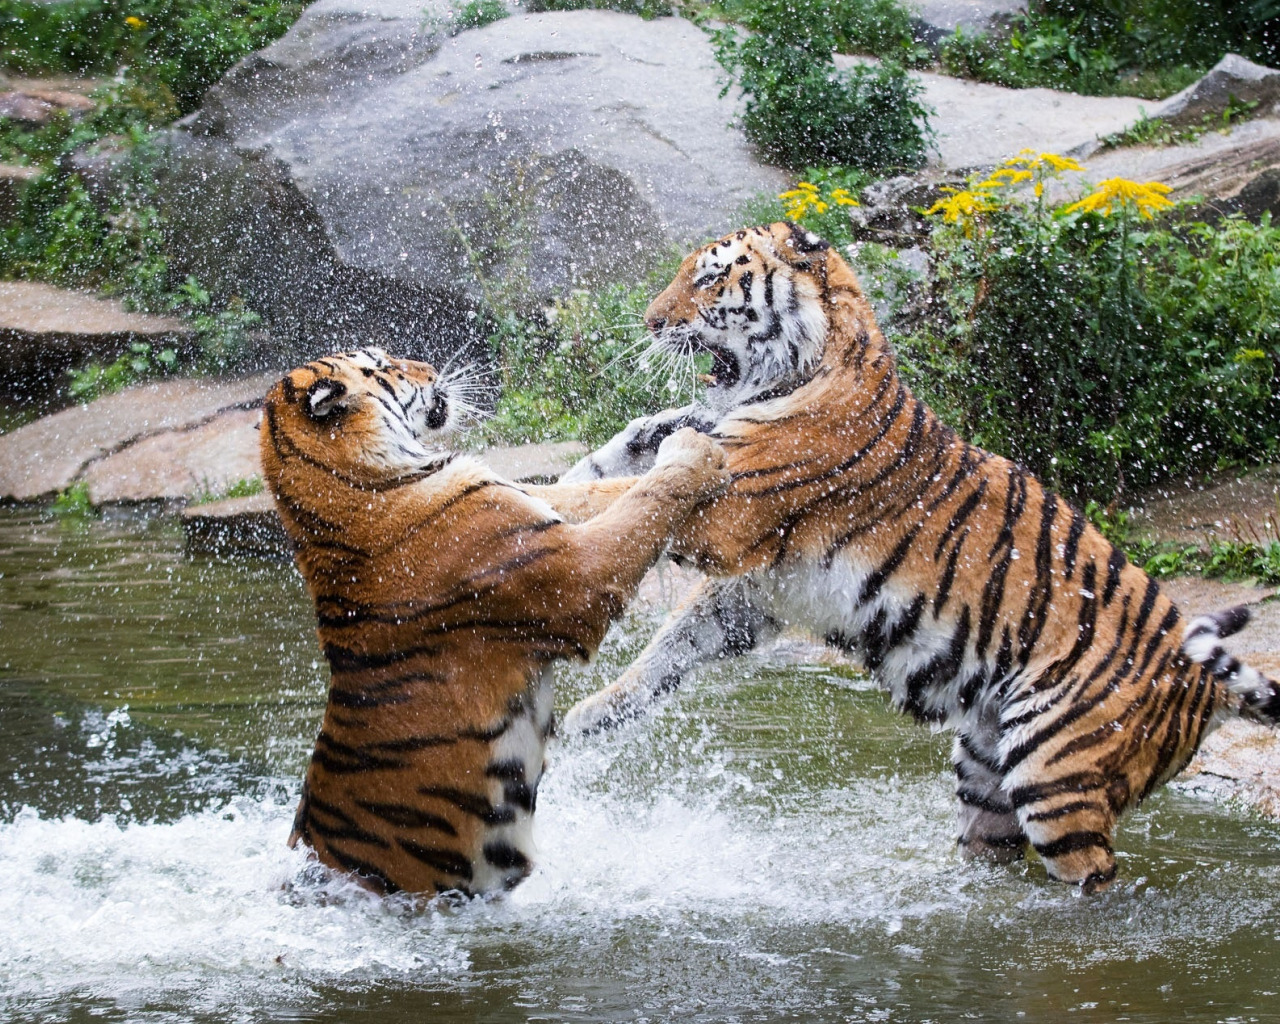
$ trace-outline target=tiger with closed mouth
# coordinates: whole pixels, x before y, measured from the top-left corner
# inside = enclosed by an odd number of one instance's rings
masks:
[[[613,480],[583,485],[518,486],[444,444],[461,402],[431,366],[369,348],[317,360],[286,375],[266,395],[261,436],[263,474],[295,548],[296,561],[315,604],[320,644],[332,672],[328,700],[289,841],[310,846],[319,860],[382,892],[487,894],[512,887],[532,866],[531,825],[546,744],[553,728],[553,662],[589,659],[685,515],[727,483],[723,451],[710,439],[689,429],[663,442],[653,468],[637,480]]]
[[[638,420],[562,478],[563,483],[633,473],[648,465],[659,439],[688,423],[711,433],[727,451],[733,484],[676,531],[671,551],[708,575],[616,683],[574,706],[564,721],[564,734],[591,732],[636,716],[701,662],[743,654],[790,626],[799,626],[856,655],[910,715],[953,729],[961,850],[967,855],[1008,862],[1034,847],[1052,876],[1094,892],[1117,874],[1112,838],[1117,817],[1185,766],[1207,732],[1225,715],[1240,714],[1273,724],[1280,715],[1280,686],[1227,654],[1218,642],[1248,620],[1245,608],[1187,621],[1156,584],[1105,539],[1084,516],[1011,461],[965,443],[906,387],[852,270],[830,245],[796,225],[780,223],[734,233],[693,252],[645,314],[659,347],[687,354],[711,353],[707,402]]]

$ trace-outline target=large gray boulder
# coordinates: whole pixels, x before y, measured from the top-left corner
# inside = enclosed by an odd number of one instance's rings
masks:
[[[608,280],[634,281],[672,246],[683,247],[736,225],[742,205],[756,194],[786,188],[786,174],[756,162],[733,122],[735,102],[720,96],[720,77],[704,33],[685,20],[667,18],[650,21],[603,10],[521,15],[453,36],[435,29],[417,0],[318,0],[280,42],[238,64],[207,97],[204,108],[171,135],[164,195],[181,264],[218,289],[241,294],[279,330],[318,350],[377,340],[395,351],[439,356],[478,339],[485,300],[544,299]]]
[[[1253,63],[1236,54],[1227,54],[1202,78],[1159,105],[1150,115],[1176,125],[1199,125],[1203,119],[1219,117],[1234,102],[1254,103],[1257,116],[1274,115],[1276,106],[1280,99],[1280,71]]]

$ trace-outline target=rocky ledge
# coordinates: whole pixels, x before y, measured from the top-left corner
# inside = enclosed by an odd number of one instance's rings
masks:
[[[0,370],[0,388],[14,394],[29,389],[47,390],[48,381],[59,381],[68,368],[93,360],[109,362],[129,350],[130,344],[141,342],[187,350],[193,337],[184,323],[178,319],[129,311],[119,301],[30,281],[1,281],[0,286],[0,349],[5,355]]]

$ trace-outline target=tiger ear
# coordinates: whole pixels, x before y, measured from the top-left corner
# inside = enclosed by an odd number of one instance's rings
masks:
[[[824,262],[822,255],[830,248],[830,244],[812,232],[790,221],[784,221],[770,225],[769,231],[776,255],[795,268],[804,270],[809,269],[816,263]]]
[[[329,379],[321,379],[312,385],[306,393],[303,404],[306,411],[313,419],[322,420],[344,405],[343,400],[347,394],[347,387],[339,381]]]

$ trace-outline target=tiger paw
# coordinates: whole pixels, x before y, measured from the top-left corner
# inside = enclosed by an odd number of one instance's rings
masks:
[[[635,717],[635,713],[627,714],[624,703],[617,699],[611,688],[607,688],[583,699],[570,708],[558,725],[557,732],[562,739],[570,741],[615,728],[630,718]]]
[[[694,476],[696,488],[703,499],[722,492],[728,487],[731,478],[727,465],[726,455],[722,447],[710,437],[686,426],[677,431],[664,440],[659,447],[655,469],[678,468],[691,472]]]

